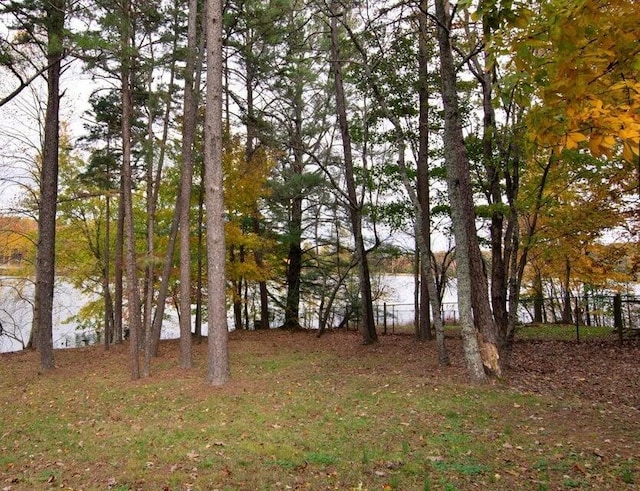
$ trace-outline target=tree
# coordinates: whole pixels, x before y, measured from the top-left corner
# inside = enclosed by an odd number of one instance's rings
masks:
[[[573,300],[579,289],[574,285],[606,286],[609,281],[618,281],[627,277],[619,270],[620,256],[624,249],[615,244],[606,245],[610,237],[616,237],[615,229],[621,229],[630,217],[624,212],[625,191],[628,187],[628,174],[624,166],[612,165],[606,158],[597,159],[586,153],[575,151],[565,151],[557,165],[551,169],[545,191],[545,206],[541,209],[537,231],[533,238],[531,270],[526,273],[535,281],[535,272],[539,276],[536,291],[542,293],[542,278],[553,279],[549,284],[559,285],[561,300],[559,321],[569,324],[573,323]]]
[[[469,93],[478,92],[478,104],[481,108],[481,121],[476,132],[468,135],[465,140],[476,192],[476,217],[485,221],[487,241],[490,245],[490,259],[489,263],[491,310],[495,328],[490,336],[495,339],[502,365],[506,366],[511,349],[510,334],[515,329],[520,281],[518,274],[519,262],[526,263],[526,254],[519,256],[519,245],[520,237],[518,201],[521,172],[526,160],[522,126],[524,89],[509,67],[509,55],[501,51],[503,40],[502,35],[512,27],[511,18],[519,18],[520,14],[526,15],[529,11],[519,4],[501,10],[491,1],[479,5],[474,13],[465,12],[465,18],[479,21],[464,23],[465,36],[462,42],[458,42],[458,50],[463,53],[469,71],[475,78],[476,86],[470,87]],[[486,301],[482,298],[477,305],[486,305]]]
[[[121,50],[122,56],[121,74],[122,122],[122,175],[124,218],[125,269],[127,278],[127,295],[129,314],[129,322],[131,365],[131,378],[135,380],[140,377],[140,370],[139,351],[142,334],[142,328],[135,239],[133,211],[133,180],[131,160],[131,148],[132,140],[131,127],[133,116],[133,83],[131,39],[131,22],[132,8],[130,0],[123,0],[121,15]]]
[[[40,43],[40,40],[36,39],[37,31],[42,25],[42,18],[39,18],[38,9],[42,6],[32,0],[28,2],[20,2],[12,0],[4,3],[0,8],[0,15],[9,18],[17,19],[18,23],[11,28],[17,30],[17,35],[0,38],[0,65],[3,69],[3,76],[10,76],[13,82],[8,93],[1,92],[0,101],[0,107],[9,103],[20,95],[26,88],[30,86],[48,70],[48,64],[38,63],[39,49],[34,50],[29,44],[35,42]]]
[[[31,219],[7,215],[0,215],[0,264],[16,267],[23,267],[34,255],[34,238],[36,230],[35,223]]]
[[[513,39],[513,51],[518,54],[515,60],[517,70],[534,89],[537,97],[530,119],[531,135],[540,145],[560,149],[588,148],[594,156],[612,156],[620,151],[626,160],[635,161],[640,151],[640,71],[638,67],[637,28],[640,18],[636,3],[632,0],[586,1],[573,1],[566,2],[542,1],[537,14],[528,16],[524,27]]]
[[[426,0],[421,0],[418,16],[418,62],[419,80],[418,84],[419,112],[418,134],[419,132],[418,155],[416,161],[417,196],[420,206],[421,227],[417,228],[416,234],[421,234],[421,240],[425,245],[427,256],[419,255],[419,261],[430,263],[431,250],[430,209],[429,176],[429,136],[430,132],[429,117],[429,87],[428,72],[429,68],[428,21],[426,14],[428,6]],[[431,340],[431,328],[430,323],[428,275],[426,268],[420,267],[420,285],[419,314],[416,325],[416,333],[419,340]]]
[[[467,369],[472,380],[480,382],[486,379],[483,365],[500,375],[495,339],[483,339],[477,329],[474,320],[488,332],[493,330],[493,320],[486,317],[486,311],[489,307],[488,298],[480,298],[474,291],[486,292],[486,279],[482,270],[482,261],[477,241],[468,157],[463,138],[457,91],[457,78],[451,42],[451,33],[452,19],[448,4],[443,0],[436,0],[436,8],[437,36],[439,48],[442,99],[445,117],[444,140],[445,163],[447,170],[447,182],[453,227],[456,243],[456,265],[459,312]],[[476,309],[482,308],[482,317]]]
[[[263,197],[267,196],[266,182],[275,160],[264,147],[254,150],[250,161],[246,156],[246,145],[242,146],[238,137],[227,137],[225,141],[223,160],[225,209],[227,214],[227,221],[225,225],[225,239],[228,252],[227,277],[232,286],[233,306],[236,330],[249,326],[243,323],[243,306],[246,313],[245,319],[248,324],[248,300],[243,293],[248,282],[259,283],[272,279],[272,275],[268,257],[264,256],[259,261],[254,252],[258,250],[264,251],[270,249],[271,241],[257,233],[253,227],[254,213]],[[255,329],[265,327],[261,322],[256,322]]]
[[[109,232],[110,209],[109,204],[111,190],[108,173],[103,174],[99,171],[116,167],[110,156],[100,152],[92,154],[88,163],[84,162],[73,149],[67,125],[63,125],[60,140],[59,197],[57,224],[57,246],[56,261],[58,274],[64,277],[65,281],[72,283],[77,290],[95,297],[82,305],[77,316],[78,323],[90,328],[98,334],[105,334],[105,347],[109,346],[113,322],[113,303],[109,285],[109,256],[111,248],[111,238]]]
[[[39,46],[45,58],[44,68],[36,68],[36,74],[46,73],[47,87],[47,99],[43,133],[42,159],[39,178],[40,191],[38,203],[38,234],[36,258],[36,277],[33,327],[37,337],[37,346],[40,351],[40,363],[43,370],[54,369],[54,358],[52,342],[52,322],[53,294],[55,275],[55,245],[58,174],[58,142],[59,138],[60,82],[67,35],[65,28],[65,19],[68,7],[66,0],[54,0],[43,2],[35,0],[24,2],[11,1],[2,7],[2,13],[12,13],[18,35],[13,39],[14,43]],[[21,80],[18,89],[4,99],[4,103],[13,97],[34,79],[22,77],[17,67],[14,54],[18,52],[13,45],[3,41],[0,45],[0,62]]]
[[[96,187],[105,199],[105,212],[104,253],[101,259],[102,263],[104,312],[105,349],[109,349],[110,344],[114,342],[121,343],[123,339],[122,318],[117,312],[122,312],[122,299],[118,297],[118,292],[111,293],[111,272],[117,269],[112,267],[113,262],[111,257],[112,243],[111,223],[112,219],[112,207],[113,199],[119,196],[117,184],[120,180],[121,134],[121,107],[119,94],[115,90],[111,90],[107,94],[101,95],[95,93],[90,96],[89,102],[92,108],[89,114],[94,119],[94,123],[85,125],[89,133],[83,139],[84,143],[90,148],[91,153],[86,168],[81,171],[81,181],[86,185]],[[120,289],[122,285],[121,280],[119,284],[115,282]]]
[[[342,141],[346,185],[347,189],[346,199],[350,216],[356,256],[358,265],[360,285],[360,299],[361,315],[360,330],[364,344],[368,344],[378,341],[373,312],[373,301],[371,287],[371,283],[367,253],[362,232],[362,214],[361,205],[356,192],[351,137],[347,117],[346,98],[343,81],[338,25],[338,17],[345,14],[335,0],[330,7],[331,54],[336,102],[336,109]]]
[[[427,323],[429,302],[433,312],[441,312],[441,304],[430,263],[430,207],[428,201],[428,163],[430,122],[429,117],[429,94],[428,53],[426,25],[424,21],[425,11],[420,11],[418,15],[422,17],[416,37],[414,28],[409,35],[396,26],[395,36],[388,41],[388,25],[402,25],[402,16],[398,19],[387,9],[375,10],[371,21],[369,9],[365,8],[367,20],[362,28],[363,32],[359,37],[347,22],[342,23],[361,59],[359,85],[365,97],[372,96],[376,104],[372,110],[365,115],[362,132],[365,147],[387,141],[391,144],[390,152],[397,152],[397,167],[382,159],[378,172],[369,172],[371,181],[376,174],[391,182],[387,176],[398,174],[410,199],[414,223],[416,246],[423,259],[420,263],[422,306],[422,322]],[[444,365],[448,363],[441,315],[433,315],[440,362]],[[397,221],[397,210],[404,207],[400,204],[391,203],[391,206],[378,207],[376,212],[391,219],[391,224]],[[417,88],[418,114],[417,129],[403,122],[416,116],[416,109],[408,95]],[[407,147],[412,147],[417,164],[415,171],[409,168],[405,155]],[[391,131],[375,130],[383,119],[392,124]],[[407,42],[418,37],[417,48],[410,46]],[[367,49],[366,42],[372,45],[372,53]],[[417,175],[418,183],[411,181]],[[392,185],[390,189],[400,190]]]
[[[147,2],[138,5],[134,26],[142,26],[137,47],[138,54],[145,48],[145,56],[140,56],[136,64],[140,72],[136,78],[144,79],[144,85],[140,88],[138,98],[144,101],[146,113],[146,139],[142,148],[146,169],[146,247],[144,291],[144,359],[143,374],[148,377],[153,353],[153,325],[155,290],[156,244],[157,211],[161,185],[163,181],[168,137],[172,119],[172,108],[176,86],[174,82],[176,78],[178,42],[182,29],[179,21],[181,16],[178,8],[163,11],[160,3]],[[181,363],[185,363],[185,359],[190,358],[191,326],[187,326],[189,331],[186,342],[181,336]],[[158,70],[165,74],[168,80],[165,90],[157,86],[155,78]],[[157,50],[168,50],[164,45],[165,41],[169,41],[168,54],[158,57]],[[167,31],[163,31],[165,15],[171,21]],[[155,134],[159,122],[162,136],[158,139]]]
[[[206,0],[207,74],[206,103],[204,132],[205,194],[207,228],[208,290],[208,361],[207,380],[211,385],[218,386],[224,385],[230,377],[228,349],[228,333],[226,317],[226,294],[224,220],[222,155],[222,75],[223,71],[222,48],[222,6],[220,0]]]
[[[199,16],[197,0],[190,0],[188,4],[189,11],[186,56],[184,98],[183,111],[184,117],[182,135],[182,166],[179,196],[180,238],[180,367],[187,368],[192,367],[191,332],[191,293],[192,289],[191,272],[191,223],[190,219],[191,201],[191,193],[194,163],[194,146],[196,135],[198,106],[197,97],[199,93],[200,74],[202,57],[198,55],[198,24]]]
[[[40,185],[39,218],[39,230],[36,259],[35,320],[39,335],[38,348],[41,354],[41,368],[46,369],[54,368],[52,329],[53,292],[55,278],[55,241],[58,175],[58,165],[60,95],[60,84],[61,66],[64,55],[64,37],[66,2],[62,0],[53,0],[45,3],[44,7],[46,15],[45,27],[47,35],[47,80],[48,94],[44,133],[44,146]]]
[[[293,2],[284,16],[283,32],[287,32],[276,46],[275,52],[279,54],[278,66],[271,86],[279,112],[270,116],[271,126],[276,133],[274,142],[280,153],[278,160],[281,164],[271,181],[271,192],[268,204],[272,223],[281,223],[278,237],[286,251],[286,268],[285,275],[286,297],[283,302],[284,317],[282,328],[300,329],[300,303],[308,287],[303,281],[306,265],[303,241],[314,219],[307,218],[307,210],[315,205],[317,198],[315,191],[322,181],[314,162],[323,148],[322,143],[331,127],[327,120],[328,107],[327,102],[326,77],[315,68],[317,53],[322,34],[311,12],[300,2]]]

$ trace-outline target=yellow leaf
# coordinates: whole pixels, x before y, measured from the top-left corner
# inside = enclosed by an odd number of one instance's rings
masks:
[[[583,134],[579,132],[573,132],[566,135],[566,149],[574,149],[578,148],[579,143],[586,141],[587,137]]]
[[[603,139],[602,135],[597,135],[599,134],[592,133],[589,140],[589,147],[592,154],[597,157],[603,155],[602,143]]]
[[[622,128],[619,133],[619,137],[624,140],[627,140],[635,138],[637,139],[640,136],[637,129],[627,128]]]
[[[623,159],[629,162],[635,162],[638,149],[636,148],[635,151],[627,141],[623,145]]]

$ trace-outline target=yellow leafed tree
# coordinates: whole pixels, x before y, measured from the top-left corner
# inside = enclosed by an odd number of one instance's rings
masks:
[[[534,139],[541,145],[558,149],[588,148],[594,156],[612,156],[621,153],[626,160],[632,161],[638,157],[640,141],[640,26],[640,11],[635,0],[553,0],[541,2],[539,15],[532,16],[527,28],[514,41],[516,68],[529,77],[539,103],[531,113],[531,127]]]
[[[0,267],[10,267],[15,268],[33,264],[33,259],[35,255],[35,239],[37,231],[37,225],[35,221],[30,219],[13,216],[0,216]]]
[[[255,259],[255,250],[269,250],[269,241],[263,236],[256,234],[252,226],[253,215],[259,208],[258,204],[267,194],[266,182],[270,172],[275,164],[274,156],[268,151],[262,148],[256,149],[250,159],[245,158],[245,148],[238,138],[232,137],[226,142],[223,159],[225,206],[228,220],[225,225],[225,237],[227,252],[227,277],[232,286],[234,308],[237,329],[242,323],[240,313],[243,291],[243,285],[247,282],[256,282],[269,280],[272,272],[268,260],[259,265]]]

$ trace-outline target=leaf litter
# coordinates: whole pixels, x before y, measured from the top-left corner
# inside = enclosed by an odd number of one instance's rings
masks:
[[[23,413],[18,419],[5,418],[0,446],[0,489],[12,491],[44,486],[71,489],[252,489],[259,483],[289,489],[427,489],[465,489],[481,486],[492,489],[550,489],[576,487],[587,489],[636,489],[640,480],[640,345],[634,341],[621,346],[614,341],[519,341],[505,379],[485,389],[468,385],[458,338],[447,338],[453,364],[440,368],[433,343],[418,343],[409,335],[383,336],[375,347],[361,346],[355,332],[331,332],[318,339],[312,332],[232,332],[230,339],[233,378],[228,387],[213,390],[205,386],[206,344],[194,345],[195,370],[176,369],[178,345],[175,341],[163,342],[150,379],[132,382],[127,379],[128,346],[115,346],[107,353],[100,347],[56,351],[57,371],[38,376],[36,353],[0,354],[0,363],[11,375],[0,381],[0,410]],[[332,457],[330,446],[321,450],[310,465],[298,452],[309,452],[356,419],[360,434],[352,435],[359,445],[372,445]],[[40,431],[58,431],[56,417],[69,440],[48,441],[45,435],[31,434],[30,419],[50,414]],[[148,453],[145,417],[150,425],[162,424],[167,441]],[[126,466],[114,443],[120,441],[123,448],[140,453],[138,468]],[[209,434],[212,423],[220,432],[197,446],[200,436],[183,443],[181,433]],[[210,408],[208,401],[223,397],[232,402],[222,410]],[[387,397],[400,402],[390,414],[384,406]],[[240,426],[241,418],[256,418],[254,425]],[[294,444],[281,440],[302,431]],[[301,406],[313,420],[300,419]],[[262,412],[270,411],[271,420],[260,420]],[[102,462],[86,462],[94,454]],[[457,442],[465,434],[470,440]],[[235,453],[242,445],[246,453]],[[248,455],[260,457],[252,463]]]

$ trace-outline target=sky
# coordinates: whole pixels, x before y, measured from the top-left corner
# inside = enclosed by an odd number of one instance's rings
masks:
[[[41,147],[40,138],[46,100],[46,86],[44,78],[34,80],[31,86],[23,90],[19,96],[0,108],[0,213],[8,211],[15,206],[17,197],[24,191],[24,186],[33,184],[31,172],[35,164],[35,158]],[[61,79],[61,121],[70,123],[69,129],[73,141],[84,133],[84,114],[90,107],[88,101],[90,95],[97,85],[91,81],[90,77],[82,72],[80,64],[76,62],[68,67]],[[0,69],[0,99],[15,89],[18,80]]]

